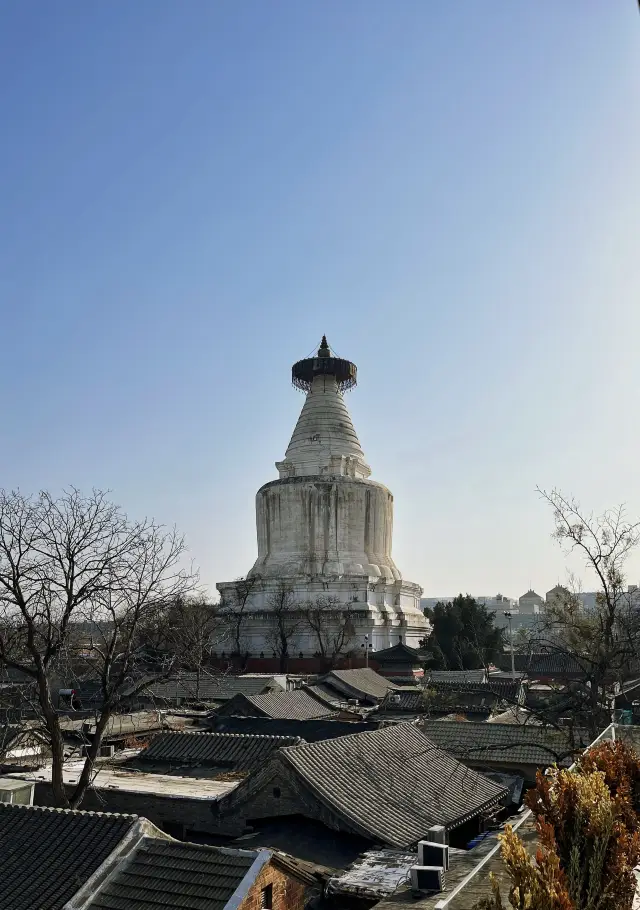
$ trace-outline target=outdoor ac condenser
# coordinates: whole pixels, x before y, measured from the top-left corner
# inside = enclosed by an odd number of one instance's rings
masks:
[[[435,866],[443,868],[444,872],[449,870],[449,848],[447,844],[438,843],[429,841],[420,841],[418,844],[418,863],[422,866]]]
[[[445,886],[445,876],[444,871],[441,867],[435,866],[415,866],[410,869],[411,881],[411,886],[413,891],[420,891],[439,892],[443,890]]]
[[[447,844],[447,831],[444,825],[435,825],[428,829],[426,840],[433,843]]]

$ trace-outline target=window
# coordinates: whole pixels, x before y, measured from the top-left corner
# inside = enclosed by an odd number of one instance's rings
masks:
[[[272,910],[273,904],[273,888],[271,883],[261,890],[261,905],[260,903],[261,910]]]
[[[281,794],[281,791],[279,787],[274,787],[273,790],[273,796],[276,798],[280,798]]]

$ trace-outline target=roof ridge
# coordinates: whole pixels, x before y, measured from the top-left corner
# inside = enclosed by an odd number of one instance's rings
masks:
[[[372,734],[378,735],[385,731],[396,730],[400,727],[410,727],[414,729],[419,729],[417,726],[409,721],[403,721],[384,727],[378,727],[377,729],[365,730],[361,730],[351,734],[346,734],[335,738],[318,740],[310,742],[304,740],[300,743],[294,746],[284,747],[280,752],[287,753],[297,749],[303,746],[316,746],[327,743],[334,743],[339,742],[343,743],[347,740],[352,740],[356,737],[366,736]]]
[[[493,722],[489,725],[485,722],[481,721],[465,721],[459,725],[465,729],[476,727],[480,728],[484,731],[490,729],[494,731],[530,731],[538,734],[543,733],[559,734],[567,738],[569,737],[569,729],[565,730],[556,728],[549,725],[535,724],[531,723],[527,724],[516,724]],[[428,718],[423,722],[426,724],[437,724],[436,729],[440,729],[442,721],[432,718]],[[587,731],[584,727],[573,728],[573,733]]]
[[[127,813],[105,812],[58,807],[29,805],[21,805],[17,804],[0,802],[0,809],[28,810],[33,812],[67,814],[77,816],[90,816],[123,819],[129,819],[133,821],[141,820],[143,817],[136,814]],[[27,778],[10,778],[17,781],[23,781],[26,783],[33,783]]]
[[[301,738],[292,735],[284,734],[273,734],[241,733],[213,730],[179,731],[172,730],[161,733],[154,737],[154,741],[162,736],[182,736],[187,735],[191,736],[220,737],[242,739],[281,740],[281,739],[294,740],[298,740]]]
[[[144,835],[142,843],[142,848],[153,846],[168,847],[172,849],[183,848],[194,849],[198,852],[211,852],[222,853],[226,855],[250,855],[257,856],[261,850],[265,850],[270,848],[261,848],[251,849],[211,844],[199,843],[174,839],[170,839],[148,835]]]

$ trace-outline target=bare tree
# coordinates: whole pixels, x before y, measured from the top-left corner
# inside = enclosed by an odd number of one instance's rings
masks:
[[[349,653],[355,637],[355,630],[352,611],[335,596],[322,596],[306,603],[304,609],[304,621],[311,631],[318,653],[323,661],[329,664],[334,663],[336,659]]]
[[[159,652],[170,655],[176,668],[196,672],[194,696],[200,698],[200,682],[203,675],[208,676],[213,674],[205,669],[212,654],[224,639],[227,633],[221,618],[218,604],[210,603],[206,597],[199,595],[190,597],[180,596],[163,606],[158,617],[153,617],[154,625],[159,625]]]
[[[585,609],[576,594],[568,590],[548,604],[537,637],[530,642],[531,653],[542,652],[553,657],[556,663],[567,667],[567,684],[548,705],[550,714],[563,713],[595,734],[610,720],[616,691],[630,674],[638,675],[640,647],[640,614],[637,592],[627,591],[623,566],[640,541],[640,522],[627,522],[622,506],[599,515],[584,512],[576,501],[555,490],[550,492],[539,490],[540,496],[552,507],[555,526],[553,536],[567,553],[576,552],[581,556],[586,567],[595,577],[598,589],[594,609]]]
[[[568,553],[575,552],[581,554],[585,566],[595,577],[598,589],[594,609],[585,608],[578,594],[579,584],[574,578],[571,584],[575,589],[558,588],[534,627],[522,635],[517,643],[524,670],[529,676],[526,709],[531,722],[564,729],[572,742],[582,728],[586,728],[593,738],[611,721],[616,695],[627,678],[640,676],[640,592],[627,590],[623,566],[640,541],[640,523],[627,522],[622,506],[597,516],[584,512],[576,501],[556,491],[539,490],[540,496],[552,507],[554,519],[554,537]],[[546,680],[545,688],[537,691],[530,684],[537,676]],[[515,713],[520,714],[520,706],[512,702]]]
[[[244,628],[250,603],[253,596],[262,580],[260,575],[255,574],[240,578],[234,581],[232,593],[226,593],[220,605],[220,613],[228,627],[232,648],[232,653],[240,656],[244,650]]]
[[[525,627],[521,627],[513,632],[513,643],[514,651],[521,653],[528,652],[530,644],[536,633],[531,628]]]
[[[304,612],[296,600],[293,588],[282,578],[277,584],[274,590],[268,597],[268,619],[270,624],[267,634],[267,642],[278,657],[280,662],[280,671],[285,672],[293,643],[305,619]]]
[[[159,679],[169,674],[174,661],[171,657],[149,677],[137,678],[138,654],[137,628],[159,614],[163,605],[191,591],[196,578],[182,567],[185,552],[182,538],[148,520],[133,522],[99,490],[85,496],[73,489],[56,498],[45,492],[31,498],[18,492],[0,491],[0,663],[23,672],[34,681],[37,693],[36,707],[49,737],[52,760],[52,790],[57,805],[78,808],[94,775],[95,763],[107,724],[126,697],[135,696],[153,677]],[[82,773],[69,796],[63,781],[64,746],[59,716],[54,705],[53,681],[61,672],[86,667],[99,686],[100,704],[96,711],[95,733],[89,745]],[[78,623],[85,624],[85,633],[77,635]]]

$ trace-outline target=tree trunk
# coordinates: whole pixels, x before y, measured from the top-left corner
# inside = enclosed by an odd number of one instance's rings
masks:
[[[70,808],[75,809],[80,806],[84,798],[87,789],[91,782],[91,776],[94,770],[95,762],[100,750],[106,727],[112,714],[112,709],[104,707],[96,725],[96,730],[91,744],[88,750],[85,762],[79,779],[72,796],[68,803]]]
[[[52,704],[50,686],[44,668],[39,671],[37,680],[38,688],[38,696],[48,734],[49,733],[52,758],[52,774],[51,781],[54,801],[56,806],[68,809],[70,805],[63,780],[64,746],[58,715]]]

